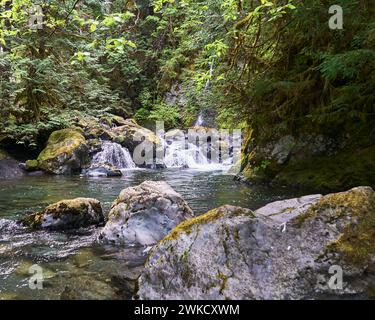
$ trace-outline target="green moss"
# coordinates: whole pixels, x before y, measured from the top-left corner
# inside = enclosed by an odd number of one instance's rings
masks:
[[[75,149],[86,142],[86,141],[81,132],[76,129],[65,129],[57,131],[52,133],[47,143],[47,147],[41,152],[37,160],[40,162],[43,162],[48,160],[53,159],[62,154],[69,154]]]
[[[335,223],[336,220],[345,221],[345,225],[341,235],[327,246],[327,252],[338,252],[347,263],[354,265],[365,265],[375,254],[375,192],[369,188],[356,188],[349,191],[332,194],[326,196],[322,198],[315,204],[303,215],[295,219],[296,223],[300,224],[304,223],[308,220],[320,216],[324,218],[326,223]]]
[[[373,191],[370,196],[360,192],[352,192],[334,194],[327,198],[322,204],[329,208],[335,207],[337,218],[351,214],[351,220],[357,220],[357,222],[352,224],[352,223],[346,225],[342,234],[338,239],[330,244],[327,249],[330,250],[341,253],[346,261],[355,265],[363,265],[370,261],[375,254],[375,195]]]
[[[50,215],[54,219],[58,219],[69,215],[72,216],[84,215],[88,212],[88,208],[91,206],[94,211],[100,214],[102,210],[99,202],[89,201],[80,197],[75,199],[67,200],[63,200],[56,203],[52,204],[47,207],[42,211],[24,217],[21,221],[23,224],[32,228],[38,228],[41,226],[46,215]]]
[[[295,185],[303,186],[320,190],[338,190],[344,188],[350,188],[361,185],[367,185],[375,188],[375,175],[370,173],[375,172],[375,146],[364,149],[355,151],[349,150],[331,157],[326,156],[322,157],[314,157],[309,160],[287,165],[277,176],[273,181],[280,184]]]
[[[185,221],[176,226],[162,241],[175,240],[179,235],[179,234],[183,232],[189,234],[191,233],[194,226],[198,226],[203,224],[207,224],[220,218],[227,214],[229,218],[230,217],[241,215],[249,215],[256,216],[249,210],[238,207],[227,206],[224,206],[211,210],[204,214]]]
[[[38,160],[27,160],[25,164],[26,166],[26,170],[31,171],[38,169],[38,164],[39,166]]]
[[[227,282],[229,277],[224,274],[219,271],[221,270],[218,270],[218,272],[217,276],[222,282],[220,286],[220,294],[222,295],[226,287]]]
[[[7,152],[0,149],[0,160],[3,160],[9,158],[9,156]]]

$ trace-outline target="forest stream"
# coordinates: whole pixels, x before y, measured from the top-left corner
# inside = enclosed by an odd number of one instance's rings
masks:
[[[63,292],[73,291],[85,289],[81,297],[86,298],[115,299],[124,297],[118,279],[129,269],[140,267],[146,258],[145,247],[122,247],[97,244],[96,240],[98,229],[93,227],[68,232],[35,231],[31,232],[14,222],[27,212],[35,212],[56,201],[78,197],[90,197],[100,199],[105,214],[107,214],[111,203],[123,188],[137,185],[146,180],[164,180],[183,196],[197,215],[224,204],[229,204],[256,209],[270,202],[307,194],[306,190],[285,189],[258,186],[254,187],[234,181],[233,176],[221,171],[208,170],[176,169],[169,168],[161,170],[137,169],[123,171],[123,177],[83,177],[77,176],[67,177],[43,175],[39,176],[29,176],[14,180],[0,181],[0,207],[1,211],[0,222],[0,298],[45,299],[59,299]],[[43,290],[30,290],[29,285],[30,276],[29,267],[37,263],[43,268],[46,278]]]
[[[128,304],[148,300],[262,300],[375,299],[375,11],[374,0],[257,0],[253,1],[203,0],[67,0],[63,1],[3,0],[0,4],[0,300],[127,300]],[[130,310],[121,305],[123,317]]]

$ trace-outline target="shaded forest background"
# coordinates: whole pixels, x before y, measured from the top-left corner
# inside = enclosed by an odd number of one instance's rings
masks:
[[[0,0],[0,145],[11,150],[15,145],[30,152],[39,151],[52,131],[70,126],[81,117],[88,114],[99,117],[109,113],[134,118],[145,127],[155,120],[165,120],[167,128],[191,126],[201,113],[208,125],[224,128],[244,128],[246,133],[245,152],[250,153],[249,145],[258,145],[285,135],[297,136],[303,133],[314,133],[345,140],[346,155],[360,150],[370,162],[363,170],[373,169],[374,162],[375,70],[375,8],[371,0],[209,0],[119,0],[107,1],[81,0],[18,1]],[[328,8],[335,4],[344,8],[344,30],[330,30]],[[34,30],[29,28],[30,10],[37,3],[43,10],[43,28]],[[270,177],[276,172],[263,158],[254,162]],[[255,157],[246,157],[242,165],[243,169]]]

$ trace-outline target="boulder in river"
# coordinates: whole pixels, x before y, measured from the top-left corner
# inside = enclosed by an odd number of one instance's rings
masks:
[[[87,164],[89,160],[88,151],[88,147],[86,143],[86,140],[79,130],[69,128],[67,129],[59,130],[52,133],[48,140],[46,148],[41,152],[38,158],[38,167],[46,172],[54,174],[70,174],[80,170],[83,166]]]
[[[369,187],[358,187],[346,192],[331,194],[316,199],[283,225],[277,217],[278,211],[270,215],[257,214],[247,209],[230,206],[224,206],[180,224],[151,250],[143,273],[139,279],[138,298],[143,299],[286,299],[373,298],[375,283],[375,192]],[[279,214],[285,215],[285,208],[281,206]]]
[[[109,177],[120,177],[123,175],[121,171],[121,170],[116,167],[109,164],[97,164],[93,166],[92,166],[84,172],[86,175],[94,177],[106,176]]]
[[[134,245],[152,245],[156,243],[165,236],[177,225],[181,222],[189,218],[194,217],[192,211],[181,195],[175,192],[166,182],[160,181],[146,181],[139,185],[122,190],[119,196],[114,202],[111,207],[107,222],[99,237],[101,241],[108,243]]]
[[[142,142],[142,139],[151,145],[157,144],[161,144],[161,141],[159,137],[155,135],[152,131],[139,125],[132,119],[127,119],[121,126],[113,128],[111,131],[112,135],[114,141],[129,149],[132,153],[136,147]]]
[[[24,176],[25,173],[19,165],[18,161],[14,159],[12,159],[8,153],[0,149],[0,179],[5,179],[16,178]]]
[[[41,211],[27,216],[21,220],[21,223],[34,229],[50,229],[55,230],[68,229],[72,229],[94,225],[104,222],[104,218],[100,202],[98,200],[89,198],[75,198],[77,199],[63,200],[50,205]]]

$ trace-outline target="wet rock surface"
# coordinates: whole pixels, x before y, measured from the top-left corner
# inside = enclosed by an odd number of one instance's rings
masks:
[[[322,197],[316,196],[297,201],[298,214],[290,219],[278,219],[278,209],[281,216],[285,215],[285,202],[267,206],[257,213],[239,207],[225,206],[212,210],[201,216],[185,221],[179,225],[152,249],[148,258],[145,269],[139,280],[138,295],[140,299],[263,299],[366,298],[373,297],[373,290],[375,283],[374,269],[375,253],[375,192],[369,187],[358,187],[346,192],[331,194]],[[343,284],[342,288],[329,285],[332,274],[329,269],[333,266],[343,270]],[[286,221],[285,227],[280,227],[280,221]],[[309,205],[298,206],[304,202]]]
[[[99,224],[104,222],[104,218],[99,200],[88,198],[77,198],[70,200],[63,200],[50,205],[41,211],[27,216],[21,219],[22,224],[33,229],[50,229],[54,230],[73,229]]]
[[[119,177],[123,176],[121,170],[114,166],[107,164],[97,164],[93,166],[92,166],[88,169],[83,171],[83,174],[86,175],[94,177],[102,176],[111,177]]]

